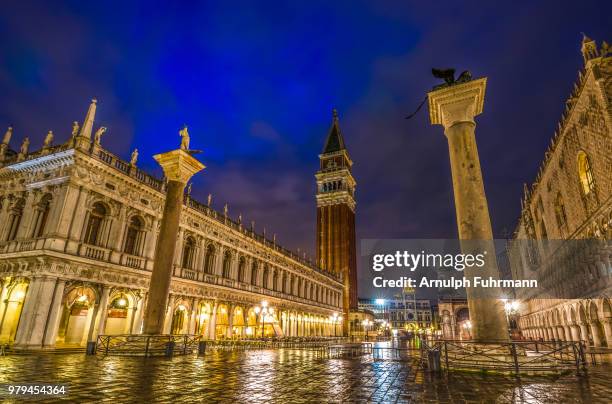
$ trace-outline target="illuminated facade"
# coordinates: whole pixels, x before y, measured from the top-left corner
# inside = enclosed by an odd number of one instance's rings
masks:
[[[51,131],[42,149],[29,153],[29,140],[25,139],[19,151],[10,150],[11,127],[5,134],[0,151],[0,343],[21,347],[81,346],[102,334],[140,334],[165,195],[165,184],[137,168],[138,152],[134,151],[130,162],[124,161],[102,147],[100,140],[106,128],[93,129],[96,106],[94,99],[82,124],[73,123],[72,137],[65,143],[54,147]],[[174,272],[164,328],[165,333],[199,334],[211,339],[269,336],[333,336],[343,304],[344,283],[338,273],[320,270],[310,262],[230,218],[225,210],[221,213],[194,199],[185,194],[174,264]],[[267,301],[266,315],[260,305]]]
[[[517,297],[521,299],[519,327],[526,338],[550,340],[583,340],[596,347],[612,347],[612,325],[610,240],[612,236],[612,62],[606,42],[598,49],[596,42],[585,36],[581,48],[584,64],[552,141],[546,152],[544,161],[533,185],[525,189],[520,220],[514,238],[519,241],[511,251],[510,260],[514,279],[539,278],[542,287],[535,292],[521,291]],[[592,240],[588,243],[581,243],[576,240]],[[519,242],[522,240],[537,240],[534,242]]]

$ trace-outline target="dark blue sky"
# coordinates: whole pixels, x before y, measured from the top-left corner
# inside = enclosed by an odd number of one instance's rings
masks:
[[[383,238],[456,237],[456,232],[447,147],[442,128],[428,125],[426,108],[411,121],[404,120],[435,82],[429,73],[431,66],[470,69],[475,77],[489,76],[484,115],[478,118],[477,136],[495,235],[514,229],[519,212],[522,183],[533,179],[582,62],[579,50],[582,30],[598,41],[611,39],[611,2],[461,2],[361,1],[257,2],[215,2],[208,5],[195,2],[51,2],[5,1],[0,8],[0,125],[15,124],[14,149],[27,134],[37,150],[49,128],[60,142],[69,137],[71,121],[83,119],[89,100],[94,96],[99,100],[96,124],[109,127],[102,144],[127,159],[132,148],[139,147],[141,167],[159,172],[150,156],[179,145],[178,131],[183,123],[189,124],[193,148],[205,150],[200,157],[209,168],[195,179],[194,194],[204,200],[210,191],[218,208],[228,201],[233,217],[242,212],[245,221],[255,220],[260,231],[264,224],[288,248],[314,251],[315,228],[314,175],[334,107],[338,108],[346,142],[353,159],[358,188],[357,238]]]

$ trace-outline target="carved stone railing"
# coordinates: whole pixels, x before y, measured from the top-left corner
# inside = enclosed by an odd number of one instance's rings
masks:
[[[82,244],[79,251],[79,255],[89,258],[101,261],[107,261],[111,250],[104,248],[87,244]]]
[[[322,303],[291,294],[278,291],[272,290],[233,279],[224,278],[217,275],[204,273],[197,271],[175,266],[173,273],[175,277],[197,281],[214,285],[217,285],[257,294],[273,297],[284,300],[288,300],[312,306],[316,306],[328,309],[334,309],[339,310],[341,307],[330,304]]]
[[[146,259],[142,257],[128,254],[123,254],[121,258],[121,264],[132,268],[141,269],[145,269],[146,261]]]

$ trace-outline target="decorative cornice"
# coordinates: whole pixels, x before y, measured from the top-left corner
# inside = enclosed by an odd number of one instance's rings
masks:
[[[194,174],[205,168],[204,164],[200,162],[183,149],[179,149],[168,152],[152,156],[161,166],[167,179],[171,181],[177,181],[183,183],[187,183]]]
[[[446,87],[428,93],[430,119],[432,124],[438,124],[443,125],[446,129],[459,122],[474,122],[474,117],[482,113],[483,109],[487,77],[463,83]]]

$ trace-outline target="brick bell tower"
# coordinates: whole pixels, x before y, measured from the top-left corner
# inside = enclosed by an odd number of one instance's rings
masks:
[[[344,298],[343,305],[345,334],[348,329],[348,315],[350,310],[357,310],[356,238],[355,231],[355,191],[356,183],[351,172],[352,162],[347,151],[339,125],[338,113],[334,108],[332,124],[327,137],[323,151],[319,156],[320,160],[320,167],[315,176],[317,185],[316,199],[317,203],[317,263],[323,270],[342,275],[344,284]]]

